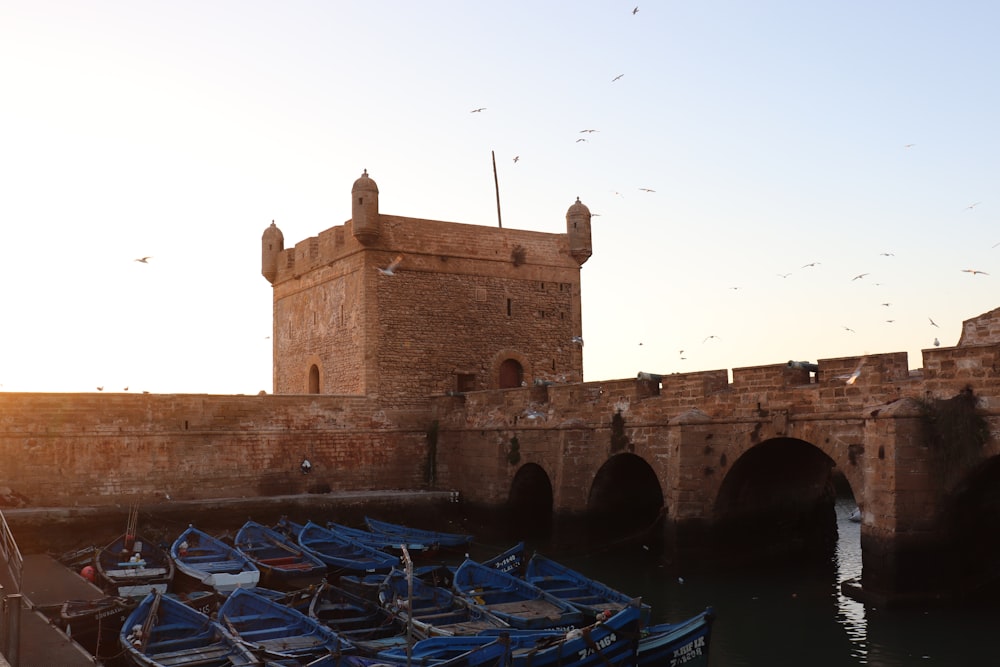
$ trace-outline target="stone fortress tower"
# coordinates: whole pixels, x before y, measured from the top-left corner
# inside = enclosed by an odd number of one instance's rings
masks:
[[[273,391],[277,394],[327,394],[375,396],[400,407],[434,394],[515,387],[538,382],[582,382],[582,353],[580,267],[592,255],[590,211],[578,200],[567,210],[565,235],[412,218],[379,213],[378,187],[365,171],[352,187],[352,219],[286,249],[281,231],[273,222],[262,235],[262,274],[273,286]],[[391,276],[378,271],[400,257],[398,269]]]

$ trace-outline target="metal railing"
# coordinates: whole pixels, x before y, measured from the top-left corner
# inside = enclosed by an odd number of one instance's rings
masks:
[[[15,588],[15,593],[21,593],[23,563],[23,558],[4,515],[0,510],[0,551],[5,560]]]

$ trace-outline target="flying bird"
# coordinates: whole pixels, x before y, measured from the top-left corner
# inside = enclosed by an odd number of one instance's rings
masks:
[[[969,210],[972,210],[982,202],[975,202],[966,207],[968,211]]]
[[[845,325],[843,328],[845,330],[852,333],[856,333],[856,331],[849,327]]]
[[[152,258],[153,257],[147,256],[143,256],[145,257],[138,258],[134,260],[134,261],[142,263],[148,263],[148,260]]]
[[[519,160],[519,156],[514,156],[513,161],[515,163],[517,163]]]
[[[639,190],[645,192],[651,193],[655,193],[656,191],[653,189],[642,187],[640,187]]]
[[[962,272],[966,272],[970,273],[974,275],[979,274],[985,275],[989,275],[989,274],[983,271],[978,270],[974,269],[963,269]]]
[[[622,78],[625,75],[623,74],[619,74],[612,79],[612,82],[615,82]]]
[[[472,109],[470,113],[478,113],[483,111],[487,108],[483,107],[479,107],[481,108]]]
[[[719,339],[718,336],[714,335],[708,335],[703,341],[703,343],[706,342],[711,339]]]
[[[939,326],[933,319],[929,317],[929,321],[932,326],[940,328],[939,327]]]
[[[633,16],[634,15],[637,14],[639,10],[639,7],[637,6],[636,5],[632,11]]]
[[[884,252],[880,253],[880,256],[893,256],[895,255],[891,252]]]
[[[852,281],[864,278],[865,276],[870,275],[867,273],[861,273],[863,274],[859,274],[852,278]]]
[[[863,359],[859,364],[849,376],[845,380],[846,385],[853,385],[856,381],[860,375],[861,370],[864,363]]]
[[[104,387],[102,386],[98,386],[95,388],[99,391],[103,391]]]
[[[891,306],[891,303],[886,302],[881,304],[882,306],[889,307]]]
[[[779,277],[786,278],[792,274],[790,273],[779,274],[781,273],[777,274],[775,274]]]
[[[588,140],[585,138],[578,138],[576,141],[576,143],[585,142]]]
[[[595,129],[583,129],[585,130],[581,130],[580,133],[594,133],[599,131]]]
[[[380,267],[375,268],[383,275],[390,276],[394,275],[400,264],[403,259],[403,255],[397,255],[389,265],[384,268]]]
[[[820,262],[812,262],[810,263],[805,265],[800,268],[807,268],[814,267],[820,264]]]
[[[904,148],[908,149],[913,147],[917,144],[911,143],[904,145]]]

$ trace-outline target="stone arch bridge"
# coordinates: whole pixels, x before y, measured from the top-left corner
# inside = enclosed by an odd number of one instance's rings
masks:
[[[833,508],[833,482],[845,482],[862,511],[863,590],[873,593],[933,596],[966,592],[994,579],[1000,542],[989,536],[1000,524],[1000,496],[994,504],[992,490],[1000,478],[1000,346],[986,343],[923,351],[923,369],[909,371],[905,352],[747,368],[717,371],[659,376],[641,373],[636,380],[530,387],[441,398],[436,410],[441,422],[436,444],[437,484],[459,489],[472,501],[560,511],[617,514],[628,511],[660,511],[675,545],[695,542],[721,545],[762,525],[785,526],[785,534],[763,534],[768,540],[796,540]]]

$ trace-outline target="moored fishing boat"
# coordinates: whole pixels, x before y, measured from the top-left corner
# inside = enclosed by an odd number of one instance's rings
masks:
[[[235,534],[234,547],[260,570],[260,584],[271,588],[282,589],[303,588],[320,582],[327,575],[327,566],[325,562],[282,533],[249,519]]]
[[[125,621],[119,633],[119,641],[123,651],[132,664],[141,667],[176,667],[182,665],[197,665],[201,667],[229,667],[260,666],[260,661],[234,637],[209,617],[178,601],[154,591],[141,601]]]
[[[342,536],[335,531],[309,521],[297,532],[297,540],[300,545],[326,564],[332,575],[372,573],[386,574],[400,563],[397,556],[375,549],[355,540]]]
[[[637,604],[630,605],[600,621],[584,627],[561,631],[546,630],[540,631],[494,631],[473,637],[435,637],[417,642],[411,650],[411,664],[436,665],[438,660],[445,659],[471,647],[491,641],[502,632],[510,644],[509,667],[632,667],[637,664],[639,629],[641,609]],[[405,651],[397,648],[380,653],[378,657],[399,664],[407,659]]]
[[[485,609],[514,627],[521,629],[567,628],[583,625],[590,621],[580,609],[528,582],[505,572],[484,565],[467,558],[455,572],[453,587],[469,602]]]
[[[109,544],[96,551],[94,564],[99,585],[110,594],[126,597],[142,598],[154,590],[165,594],[174,575],[175,567],[167,549],[141,536],[126,532]]]
[[[710,607],[706,610],[688,619],[675,623],[654,624],[643,629],[638,643],[637,664],[641,667],[654,667],[660,665],[685,665],[689,667],[708,667],[710,641],[714,612]]]
[[[491,629],[508,629],[511,625],[488,611],[470,603],[450,590],[428,584],[397,569],[392,571],[383,581],[379,590],[379,601],[389,611],[411,627],[417,637],[473,635]]]
[[[473,541],[473,535],[421,529],[374,519],[370,517],[365,517],[365,523],[372,532],[391,536],[394,538],[425,545],[429,545],[435,548],[467,548]]]
[[[299,611],[247,589],[237,589],[232,592],[219,610],[218,617],[219,623],[253,651],[269,657],[313,660],[329,654],[354,653],[354,647],[328,627]]]
[[[634,598],[540,554],[535,552],[527,562],[524,572],[524,579],[539,588],[571,604],[582,611],[588,619],[594,619],[606,611],[616,612],[631,604]],[[641,625],[647,625],[650,615],[650,606],[642,604]]]
[[[372,600],[363,598],[330,583],[323,582],[313,597],[308,608],[308,614],[330,628],[357,648],[358,652],[367,655],[374,655],[389,648],[406,644],[407,638],[404,620]]]
[[[171,546],[170,554],[175,563],[177,575],[184,575],[175,577],[180,590],[200,587],[225,593],[240,588],[253,588],[259,583],[260,571],[252,561],[233,547],[193,526],[189,527],[181,533]]]

